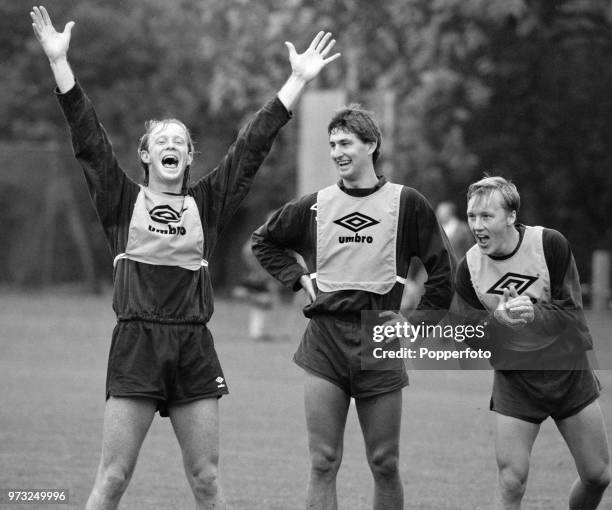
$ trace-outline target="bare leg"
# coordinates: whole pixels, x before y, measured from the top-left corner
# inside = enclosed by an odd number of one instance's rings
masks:
[[[495,443],[498,468],[498,487],[496,495],[495,510],[517,510],[521,508],[521,503],[526,487],[529,469],[531,451],[535,440],[539,431],[540,425],[503,415],[496,414],[496,434]]]
[[[403,488],[399,473],[399,444],[402,404],[402,390],[392,392],[364,399],[356,399],[356,407],[364,438],[368,462],[374,478],[374,489],[373,510],[403,510]]]
[[[187,404],[169,407],[169,414],[177,438],[181,448],[186,475],[193,492],[198,510],[224,510],[226,506],[218,480],[219,442],[219,410],[217,398],[209,398],[195,401]]]
[[[337,510],[336,477],[342,460],[343,442],[344,431],[350,398],[343,390],[328,381],[306,372],[304,389],[306,418],[307,423],[311,466],[307,498],[307,510]]]
[[[607,438],[602,413],[597,400],[577,414],[557,422],[557,426],[566,442],[575,462],[579,476],[572,486],[569,498],[569,510],[592,510],[596,509],[603,496],[604,491],[610,483],[610,462]]]
[[[86,504],[86,510],[112,510],[117,508],[121,497],[126,489],[133,472],[141,446],[152,421],[156,408],[156,404],[153,400],[141,398],[120,398],[110,397],[106,403],[104,419],[102,453],[94,486]]]

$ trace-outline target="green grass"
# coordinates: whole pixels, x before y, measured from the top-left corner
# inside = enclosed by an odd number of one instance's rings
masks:
[[[71,508],[82,508],[92,485],[99,456],[104,399],[104,383],[108,349],[114,321],[109,295],[98,297],[61,292],[17,293],[6,291],[0,295],[0,488],[37,488],[60,487],[70,489]],[[277,332],[289,334],[290,340],[268,343],[251,343],[246,336],[246,309],[243,305],[219,300],[211,326],[231,393],[221,400],[221,477],[230,508],[254,510],[290,510],[303,508],[308,466],[302,394],[302,372],[290,361],[305,323],[298,309],[287,306],[275,311],[273,326]],[[410,387],[404,391],[401,467],[407,508],[422,510],[469,510],[490,508],[496,474],[492,441],[492,414],[488,409],[492,373],[488,371],[412,371]],[[192,509],[192,498],[183,473],[179,449],[168,420],[157,416],[145,441],[135,473],[120,507],[126,509]],[[535,446],[524,509],[555,510],[566,508],[566,494],[575,474],[572,459],[550,419],[545,423]],[[340,508],[350,510],[369,509],[372,485],[355,413],[351,407],[346,433],[345,455],[338,482]],[[604,387],[601,403],[607,420],[608,434],[612,438],[612,371],[597,372]],[[597,338],[606,339],[612,327],[612,316],[590,316]],[[612,489],[601,507],[612,510]]]

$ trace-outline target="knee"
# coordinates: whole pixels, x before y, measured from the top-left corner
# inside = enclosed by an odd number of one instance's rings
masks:
[[[399,473],[399,458],[397,453],[392,453],[382,451],[378,452],[374,452],[369,461],[370,467],[375,478],[390,480],[396,478]]]
[[[194,467],[188,471],[189,481],[195,496],[197,500],[208,500],[216,498],[220,494],[220,490],[216,466],[207,466],[198,468]]]
[[[335,477],[339,469],[341,462],[341,454],[330,449],[328,450],[321,450],[311,453],[311,473],[318,478],[326,478]]]
[[[120,466],[110,466],[101,471],[101,475],[99,479],[98,490],[104,494],[108,498],[114,500],[120,498],[127,488],[131,475],[131,471]]]
[[[581,481],[587,488],[599,491],[605,490],[610,484],[612,479],[611,476],[609,465],[605,464],[599,469],[585,475],[581,476]]]
[[[528,473],[527,471],[519,470],[512,466],[509,465],[505,466],[500,466],[498,476],[499,482],[499,486],[503,496],[511,500],[521,499],[524,494],[526,489]]]

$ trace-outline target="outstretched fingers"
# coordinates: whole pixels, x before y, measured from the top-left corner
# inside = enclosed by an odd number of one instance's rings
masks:
[[[40,10],[45,23],[46,24],[52,27],[53,25],[49,15],[48,12],[44,6],[40,6]]]
[[[330,57],[324,59],[324,61],[323,61],[325,65],[335,60],[341,56],[341,54],[342,53],[338,52],[336,53]]]
[[[325,33],[324,31],[320,31],[315,37],[311,43],[308,49],[311,50],[316,51],[318,45],[322,38],[324,37]]]
[[[330,32],[321,32],[318,34],[324,33],[323,37],[320,38],[319,41],[316,46],[315,49],[318,53],[322,53],[323,52],[325,47],[332,35]]]

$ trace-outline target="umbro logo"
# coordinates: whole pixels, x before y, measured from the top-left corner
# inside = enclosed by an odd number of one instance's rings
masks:
[[[494,284],[487,291],[488,294],[492,294],[503,295],[504,289],[514,287],[518,294],[524,293],[538,278],[538,277],[509,272],[503,276]]]
[[[224,378],[219,376],[214,380],[217,382],[217,386],[218,388],[222,388],[226,386],[224,382]]]
[[[364,229],[380,223],[380,222],[370,217],[358,212],[354,212],[334,221],[334,223],[339,225],[355,233],[357,233]]]
[[[153,221],[164,224],[175,223],[180,221],[182,212],[186,209],[180,212],[173,209],[173,208],[166,204],[155,207],[149,211],[149,215]]]

